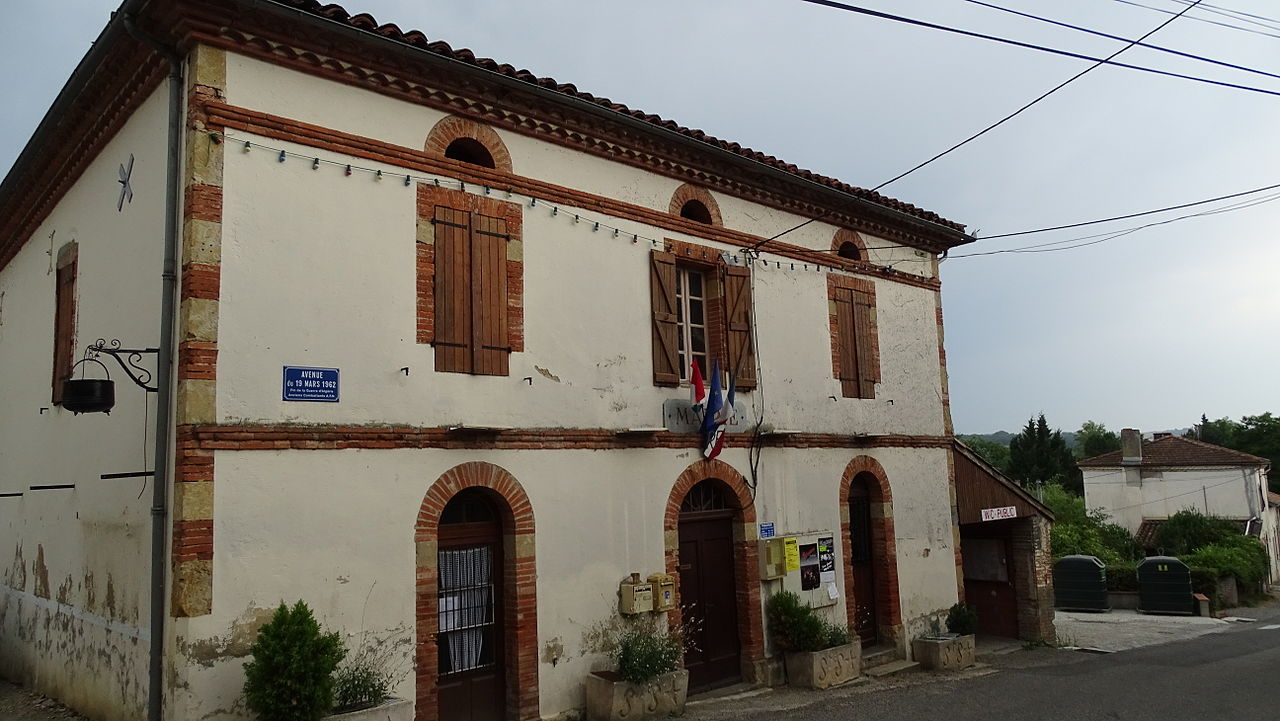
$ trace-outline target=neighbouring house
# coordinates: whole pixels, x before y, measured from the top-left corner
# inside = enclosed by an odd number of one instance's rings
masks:
[[[1144,440],[1137,429],[1124,429],[1121,434],[1122,449],[1079,461],[1083,476],[1086,508],[1104,511],[1113,522],[1127,529],[1149,550],[1155,552],[1155,535],[1161,523],[1180,510],[1189,509],[1238,522],[1242,533],[1258,537],[1266,547],[1271,559],[1270,576],[1273,581],[1280,579],[1280,516],[1271,507],[1268,488],[1269,460],[1264,458],[1172,434],[1158,434],[1151,440]]]
[[[570,716],[582,709],[584,677],[608,664],[600,636],[619,623],[620,584],[633,573],[675,586],[673,619],[691,620],[697,646],[685,657],[694,690],[776,679],[777,662],[763,623],[763,600],[792,587],[874,647],[899,655],[963,594],[938,257],[972,238],[954,221],[578,90],[314,0],[126,0],[80,64],[0,188],[0,547],[7,557],[0,593],[0,671],[97,719],[244,719],[242,666],[257,629],[278,603],[302,599],[347,640],[391,639],[409,672],[395,691],[415,703],[417,719],[521,720]],[[694,360],[712,387],[734,386],[736,412],[718,456],[706,453],[690,391]],[[777,566],[777,539],[796,539],[804,567]]]
[[[962,442],[956,439],[953,450],[962,557],[965,600],[977,610],[979,633],[1031,641],[1053,641],[1056,637],[1054,622],[1053,563],[1050,539],[1054,514],[1046,505]]]

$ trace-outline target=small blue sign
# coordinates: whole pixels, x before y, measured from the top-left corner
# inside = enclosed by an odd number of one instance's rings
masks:
[[[339,369],[327,368],[283,366],[283,376],[282,399],[288,401],[339,402]]]
[[[775,537],[775,524],[772,522],[762,522],[759,526],[759,535],[762,539]]]

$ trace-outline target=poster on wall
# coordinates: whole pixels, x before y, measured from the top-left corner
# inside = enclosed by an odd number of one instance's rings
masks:
[[[819,556],[817,543],[799,544],[800,558],[801,590],[816,590],[820,585]]]
[[[833,537],[824,537],[818,539],[817,543],[819,572],[820,576],[820,582],[824,584],[833,583],[835,580],[835,566]]]
[[[784,538],[785,570],[789,573],[800,569],[800,555],[797,538]]]

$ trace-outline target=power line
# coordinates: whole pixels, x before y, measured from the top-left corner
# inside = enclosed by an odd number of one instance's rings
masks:
[[[1251,28],[1242,27],[1205,18],[1193,16],[1188,16],[1188,19],[1236,30],[1280,39],[1280,34],[1276,34],[1265,32]],[[1119,3],[1168,14],[1173,11],[1162,8],[1155,7],[1130,0],[1114,0]]]
[[[1274,30],[1280,30],[1275,24],[1279,21],[1262,16],[1213,5],[1202,3],[1200,7],[1204,12],[1219,15],[1243,22]],[[1189,0],[1172,0],[1176,2],[1186,4]]]
[[[1141,47],[1220,66],[1273,78],[1280,79],[1280,75],[1261,70],[1209,58],[1185,52],[1143,42],[1135,42],[1123,37],[1024,12],[977,0],[963,0],[966,2],[999,11],[1104,38],[1125,42],[1131,42]]]
[[[1185,8],[1177,14],[1161,23],[1137,39],[1131,41],[1111,54],[1106,59],[1100,60],[1055,86],[1013,112],[960,142],[873,188],[873,192],[907,176],[973,141],[1009,121],[1074,81],[1094,70],[1146,39],[1172,22],[1196,5],[1202,0],[1194,0],[1194,4]],[[808,2],[817,2],[826,0],[804,0]]]
[[[981,240],[988,240],[1061,230],[1128,219],[1178,210],[1249,195],[1280,188],[1280,183],[1207,199],[1140,212],[1100,219],[1048,227],[984,236]]]

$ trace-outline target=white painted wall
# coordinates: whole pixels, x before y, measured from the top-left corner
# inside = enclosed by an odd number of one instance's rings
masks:
[[[1255,516],[1261,517],[1259,501],[1260,478],[1256,471],[1239,468],[1215,468],[1197,467],[1162,470],[1143,469],[1139,478],[1136,469],[1123,470],[1118,467],[1111,469],[1084,469],[1085,505],[1090,509],[1101,509],[1112,516],[1112,521],[1135,532],[1143,519],[1166,519],[1180,510],[1193,509],[1210,515],[1243,520]]]
[[[129,348],[158,345],[165,175],[165,90],[151,96],[100,153],[0,275],[0,369],[0,491],[23,496],[0,498],[0,552],[6,558],[0,590],[0,672],[98,719],[136,719],[145,714],[149,568],[150,487],[148,479],[100,480],[99,474],[151,470],[155,397],[134,386],[112,360],[104,358],[116,383],[116,405],[112,413],[75,416],[51,404],[55,278],[51,263],[60,246],[72,239],[78,243],[76,358],[97,338],[118,338]],[[133,156],[133,200],[118,213],[118,167]],[[74,490],[30,491],[30,485],[75,484]],[[87,377],[102,377],[94,366]],[[143,362],[155,370],[154,356]]]

